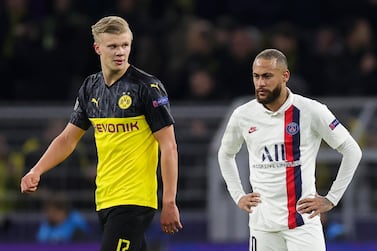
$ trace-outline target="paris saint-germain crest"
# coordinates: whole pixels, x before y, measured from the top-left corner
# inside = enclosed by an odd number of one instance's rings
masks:
[[[286,128],[286,132],[291,135],[294,135],[298,133],[299,131],[299,125],[297,123],[293,122],[292,122],[288,124]]]

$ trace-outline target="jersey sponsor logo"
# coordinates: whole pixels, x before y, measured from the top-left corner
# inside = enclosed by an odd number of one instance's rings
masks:
[[[289,123],[286,127],[286,132],[291,135],[294,135],[298,133],[299,131],[299,125],[297,124],[298,123],[293,122]]]
[[[127,123],[120,123],[116,124],[112,123],[108,123],[104,124],[105,123],[99,123],[95,124],[94,128],[96,129],[98,133],[116,133],[131,132],[140,129],[137,121],[133,122]]]
[[[155,108],[162,105],[166,105],[170,102],[169,101],[167,96],[164,96],[157,99],[158,100],[153,100],[152,105],[153,103],[153,107],[155,107]]]
[[[127,109],[131,106],[132,102],[132,99],[130,95],[126,94],[122,96],[121,96],[118,101],[118,106],[122,109]]]
[[[275,161],[284,161],[285,159],[285,148],[284,144],[276,144],[273,146],[273,150],[269,149],[266,145],[264,148],[262,155],[262,162],[266,160],[267,158],[270,162]]]
[[[334,119],[329,125],[330,129],[333,130],[338,126],[339,122],[337,119]]]
[[[93,99],[92,97],[91,102],[95,104],[98,109],[99,102],[98,104],[99,100],[99,97],[98,99],[94,98]]]
[[[252,166],[253,168],[262,169],[269,169],[284,168],[299,167],[301,166],[301,162],[299,159],[298,161],[286,162],[273,162],[265,163],[253,164]]]
[[[254,168],[262,169],[285,168],[298,166],[302,165],[300,160],[288,161],[286,159],[286,152],[285,145],[283,144],[275,144],[271,147],[269,147],[265,146],[262,153],[262,163],[254,164],[251,166]]]
[[[119,238],[117,247],[116,251],[124,251],[129,250],[130,242],[129,240],[124,239],[120,239]]]

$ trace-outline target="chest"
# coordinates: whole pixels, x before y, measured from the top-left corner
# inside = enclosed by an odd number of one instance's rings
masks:
[[[290,144],[294,144],[298,146],[302,146],[305,144],[310,144],[310,140],[315,137],[315,133],[312,129],[312,123],[310,117],[299,110],[292,112],[282,113],[274,115],[263,113],[253,116],[242,115],[239,121],[239,128],[246,143],[251,148],[260,150],[267,149],[274,149],[274,151],[284,145]]]
[[[94,86],[87,96],[86,103],[86,110],[89,118],[94,118],[115,117],[113,118],[132,117],[137,116],[143,114],[143,101],[141,95],[141,90],[139,85],[135,84],[128,84],[120,83],[110,87],[104,85]]]

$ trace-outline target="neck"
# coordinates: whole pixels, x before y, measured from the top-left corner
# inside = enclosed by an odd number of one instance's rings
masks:
[[[114,83],[124,75],[128,68],[129,68],[130,64],[126,64],[128,65],[120,70],[116,71],[115,71],[103,69],[102,71],[106,85],[109,86],[113,85]]]

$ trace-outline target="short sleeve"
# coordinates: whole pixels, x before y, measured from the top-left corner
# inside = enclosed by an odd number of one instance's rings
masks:
[[[85,95],[85,81],[84,83],[79,90],[74,107],[72,114],[71,112],[70,120],[69,122],[75,125],[84,130],[87,130],[90,126],[91,124],[86,112],[86,108]]]
[[[152,131],[155,132],[169,125],[174,124],[174,119],[171,113],[169,100],[168,95],[163,85],[160,81],[156,81],[145,85],[145,89],[143,91],[143,99],[145,106],[145,113],[146,119]]]
[[[234,155],[239,152],[241,148],[244,141],[244,139],[240,132],[240,129],[238,123],[239,118],[238,117],[238,110],[236,109],[231,115],[225,129],[221,143],[221,151],[227,154]]]
[[[328,108],[327,106],[319,103],[315,101],[315,105],[312,106],[313,112],[313,117],[314,123],[312,124],[313,128],[323,139],[329,146],[335,149],[343,143],[345,142],[349,135],[348,131]]]

